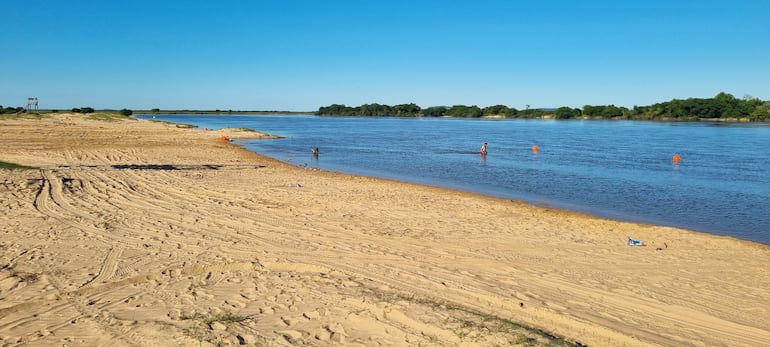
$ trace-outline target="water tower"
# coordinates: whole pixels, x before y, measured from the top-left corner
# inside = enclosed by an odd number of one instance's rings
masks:
[[[38,98],[36,97],[28,97],[27,102],[27,111],[37,111],[38,109]]]

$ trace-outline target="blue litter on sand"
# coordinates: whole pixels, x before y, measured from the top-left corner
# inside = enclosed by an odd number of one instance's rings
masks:
[[[629,236],[627,236],[627,245],[630,246],[644,246],[644,242],[641,240],[634,239]]]

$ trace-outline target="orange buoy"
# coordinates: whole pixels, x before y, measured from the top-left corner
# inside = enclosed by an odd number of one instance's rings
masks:
[[[535,154],[536,153],[539,151],[539,147],[536,145],[535,144],[532,148],[532,150]]]
[[[226,135],[222,135],[220,139],[225,142],[228,142],[229,140],[229,139]]]
[[[676,154],[672,157],[672,161],[675,163],[680,163],[681,161],[681,156],[677,154]]]

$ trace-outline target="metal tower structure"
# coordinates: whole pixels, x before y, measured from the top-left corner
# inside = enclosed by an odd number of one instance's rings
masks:
[[[38,98],[36,97],[28,97],[27,102],[27,111],[37,111],[38,109]]]

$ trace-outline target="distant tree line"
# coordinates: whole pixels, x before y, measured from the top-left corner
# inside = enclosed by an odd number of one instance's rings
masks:
[[[23,107],[4,107],[0,104],[0,114],[12,114],[25,112],[27,110]]]
[[[72,108],[71,111],[73,113],[82,113],[86,114],[90,113],[94,113],[96,111],[91,107],[82,107],[78,108]]]
[[[0,104],[0,114],[8,114],[25,113],[27,112],[26,108],[22,107],[4,107]],[[76,113],[80,113],[87,114],[96,112],[94,108],[90,107],[81,107],[79,108],[72,108],[69,112]],[[129,116],[133,114],[132,110],[124,108],[116,112],[122,115]],[[59,111],[55,109],[46,111],[52,113],[58,113]]]
[[[668,102],[660,103],[649,106],[636,107],[630,111],[630,119],[673,119],[696,120],[702,118],[725,119],[734,119],[765,120],[770,119],[770,102],[747,96],[742,99],[737,99],[733,95],[723,92],[718,94],[713,98],[707,99],[693,98],[682,100],[675,99]]]
[[[497,105],[481,108],[475,105],[433,106],[424,109],[414,103],[391,106],[373,103],[354,107],[338,104],[322,107],[314,114],[328,116],[365,116],[426,117],[463,117],[468,118],[491,117],[516,118],[536,118],[549,117],[557,119],[573,119],[580,118],[603,119],[668,120],[733,119],[770,120],[770,102],[747,96],[742,99],[735,98],[732,94],[721,92],[713,98],[691,98],[683,100],[676,99],[647,106],[635,106],[631,109],[612,105],[586,105],[582,108],[561,107],[554,109],[529,109],[521,110],[503,105]]]
[[[362,116],[366,117],[371,116],[376,117],[380,116],[401,117],[454,117],[477,118],[484,116],[497,116],[509,118],[515,117],[528,118],[542,117],[548,113],[545,110],[537,109],[518,110],[504,105],[497,105],[481,108],[475,105],[470,106],[462,105],[429,107],[424,109],[414,103],[406,104],[401,104],[393,106],[374,103],[354,107],[338,104],[322,107],[315,113],[316,115],[333,116]]]
[[[413,117],[421,115],[421,108],[417,105],[413,103],[396,105],[394,106],[373,103],[371,104],[366,104],[355,107],[350,107],[339,104],[334,104],[324,107],[320,107],[316,114],[318,115],[341,116],[382,116],[405,117]]]

